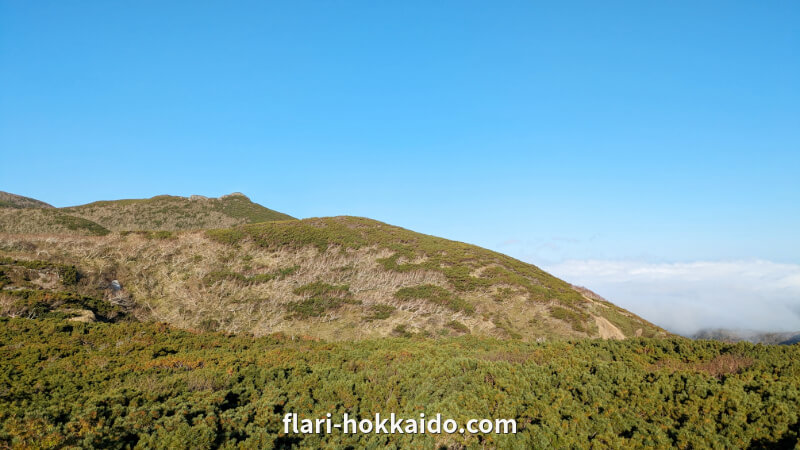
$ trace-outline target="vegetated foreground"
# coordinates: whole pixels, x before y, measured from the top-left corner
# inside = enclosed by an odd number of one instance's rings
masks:
[[[584,446],[793,447],[798,440],[800,346],[770,347],[679,339],[587,290],[569,284],[529,264],[492,251],[362,218],[339,217],[298,220],[256,204],[240,194],[215,199],[162,196],[150,199],[103,202],[60,209],[37,200],[0,192],[0,447],[158,447],[169,448],[374,447],[527,448]],[[393,413],[406,418],[440,414],[463,425],[470,419],[516,419],[518,435],[284,435],[282,420],[287,412],[306,418],[341,417],[344,412],[364,418]],[[579,340],[595,336],[625,341]]]
[[[259,338],[175,330],[163,324],[121,323],[80,323],[51,319],[4,319],[0,319],[0,444],[14,447],[271,448],[295,445],[310,448],[328,447],[469,448],[663,447],[768,448],[796,446],[800,429],[800,346],[768,346],[676,339],[588,340],[534,343],[465,337],[441,339],[399,338],[336,343],[294,340],[280,335]],[[380,413],[412,418],[439,413],[462,424],[473,418],[514,418],[518,424],[517,435],[376,435],[370,434],[284,435],[281,419],[290,411],[304,418],[341,417],[344,412],[364,418]]]

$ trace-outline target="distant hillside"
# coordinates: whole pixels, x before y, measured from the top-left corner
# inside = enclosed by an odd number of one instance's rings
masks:
[[[64,212],[96,222],[114,231],[133,230],[174,230],[203,229],[215,227],[227,227],[241,224],[280,220],[291,220],[293,217],[267,208],[253,202],[243,194],[235,193],[218,198],[163,196],[159,196],[148,199],[138,199],[96,202],[76,207],[62,208]]]
[[[765,332],[750,330],[710,329],[704,329],[691,336],[694,339],[702,339],[717,340],[731,343],[744,341],[752,343],[790,345],[800,343],[800,331],[790,332]]]
[[[253,202],[243,194],[235,193],[218,198],[165,196],[159,196],[148,199],[137,199],[95,202],[85,205],[63,208],[55,208],[45,203],[8,193],[0,199],[14,206],[0,209],[0,232],[42,234],[46,233],[63,234],[102,235],[112,231],[171,231],[228,227],[243,224],[279,220],[292,220],[291,216],[271,210]]]
[[[108,229],[90,220],[72,215],[66,214],[55,208],[0,208],[0,233],[33,234],[71,234],[89,236],[96,235],[101,236],[109,233]]]
[[[587,296],[537,267],[479,247],[418,233],[365,218],[336,217],[256,223],[202,231],[173,232],[162,230],[112,232],[103,237],[0,234],[0,256],[7,259],[0,267],[7,279],[0,303],[0,314],[29,315],[34,304],[41,309],[40,316],[65,315],[63,302],[21,303],[20,292],[44,289],[63,296],[72,293],[122,306],[128,317],[170,323],[181,328],[262,334],[279,333],[337,340],[390,336],[450,336],[467,334],[528,340],[546,340],[588,337],[621,338],[637,336],[652,337],[668,335],[665,331],[604,300]],[[140,201],[102,202],[63,210],[92,219],[113,230],[144,225],[132,219],[123,224],[112,224],[103,211],[138,208],[154,217],[164,216],[163,226],[179,227],[184,219],[170,218],[170,203],[182,207],[197,200],[169,197]],[[48,265],[75,266],[80,276],[72,285],[61,282]],[[75,316],[87,309],[100,318],[103,311],[70,306]],[[160,204],[166,210],[152,212],[153,204]],[[112,280],[118,280],[120,288],[113,288]],[[241,205],[245,197],[233,197]]]
[[[14,194],[2,191],[0,191],[0,208],[53,208],[53,206],[44,202],[35,199]]]

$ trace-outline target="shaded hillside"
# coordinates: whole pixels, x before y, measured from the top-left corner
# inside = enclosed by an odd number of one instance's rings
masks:
[[[530,340],[598,337],[665,336],[665,331],[606,301],[585,296],[569,285],[536,267],[486,249],[418,233],[368,219],[352,217],[335,217],[250,224],[231,228],[186,232],[152,231],[111,233],[105,237],[0,235],[0,256],[20,260],[44,260],[76,266],[83,277],[79,283],[68,288],[94,298],[109,298],[111,280],[119,280],[123,289],[113,294],[126,296],[128,314],[141,320],[164,321],[180,327],[215,331],[250,332],[261,335],[279,332],[337,340],[392,336],[448,336],[468,334]]]
[[[53,206],[44,202],[35,199],[14,194],[2,191],[0,191],[0,208],[53,208]]]

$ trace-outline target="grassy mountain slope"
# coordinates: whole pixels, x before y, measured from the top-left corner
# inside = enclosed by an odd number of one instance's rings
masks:
[[[663,330],[610,303],[585,296],[568,284],[531,265],[479,247],[417,233],[368,219],[352,217],[335,217],[248,224],[231,228],[182,232],[154,231],[111,233],[104,237],[0,234],[0,256],[25,261],[44,260],[76,266],[83,279],[73,286],[55,286],[50,289],[71,291],[93,298],[124,297],[130,317],[167,322],[180,327],[213,331],[250,332],[261,335],[279,332],[335,340],[417,335],[434,337],[469,334],[530,340],[596,337],[664,336]],[[25,277],[18,276],[6,289],[23,287]],[[110,281],[118,280],[124,289],[112,293]],[[5,295],[5,309],[12,308],[16,300]],[[35,279],[38,275],[31,272],[26,278]]]
[[[56,208],[0,208],[0,233],[29,234],[73,234],[90,236],[95,235],[101,236],[109,233],[108,229],[90,220],[72,215],[66,214]]]
[[[0,192],[0,232],[20,234],[63,234],[104,235],[111,231],[161,231],[192,230],[235,226],[240,224],[294,219],[290,216],[271,210],[253,202],[243,194],[235,193],[218,198],[165,196],[159,196],[148,199],[137,199],[110,201],[101,201],[75,207],[55,208],[43,202],[25,197]]]
[[[158,196],[148,199],[137,199],[95,202],[84,205],[62,209],[65,213],[96,222],[111,230],[117,231],[130,230],[170,230],[203,229],[215,227],[229,227],[239,224],[294,219],[290,216],[274,211],[252,202],[244,194],[235,193],[218,198],[165,196]]]
[[[536,267],[492,251],[357,217],[333,217],[245,224],[204,230],[126,230],[130,224],[176,226],[168,211],[127,207],[126,202],[96,205],[87,215],[104,224],[57,209],[0,208],[0,221],[29,231],[0,231],[0,448],[114,447],[215,448],[549,448],[794,448],[799,438],[800,346],[769,346],[701,341],[672,336],[586,289],[561,281]],[[514,419],[518,434],[368,434],[285,434],[281,420],[289,411],[309,420],[330,414],[337,423],[345,412],[360,419],[393,413],[405,418],[441,415],[462,425],[469,419]],[[153,222],[117,217],[121,231],[112,231],[103,208],[123,215],[148,214]],[[237,212],[244,222],[256,219],[247,203]],[[623,341],[573,339],[584,337],[634,337]]]
[[[53,208],[53,206],[41,201],[35,199],[14,194],[2,191],[0,191],[0,208]]]

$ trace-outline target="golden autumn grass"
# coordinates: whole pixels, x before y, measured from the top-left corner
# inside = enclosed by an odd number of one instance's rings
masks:
[[[263,335],[278,332],[332,339],[361,339],[391,335],[400,327],[408,333],[435,337],[468,333],[478,335],[533,340],[599,335],[593,316],[602,316],[629,335],[665,335],[657,327],[609,303],[589,299],[568,285],[531,265],[475,246],[424,235],[363,218],[342,217],[272,222],[206,231],[166,232],[114,232],[104,236],[0,234],[0,257],[51,261],[78,266],[84,280],[75,289],[86,295],[110,299],[109,282],[118,279],[124,290],[112,295],[126,295],[131,300],[130,314],[140,320],[164,321],[183,328]],[[304,294],[297,290],[315,283],[348,287],[348,297]]]

